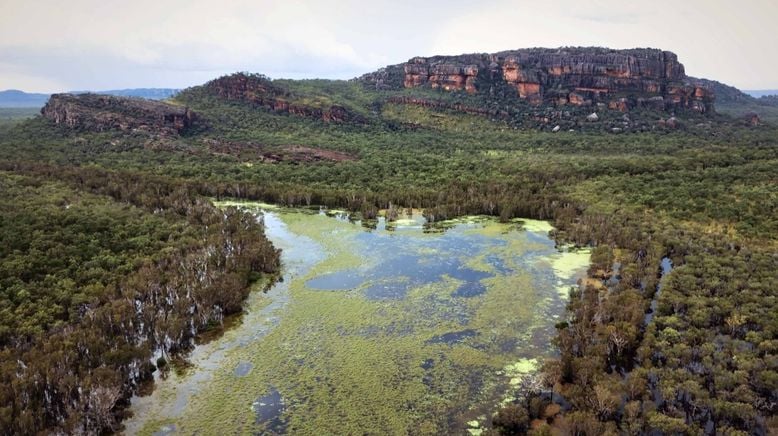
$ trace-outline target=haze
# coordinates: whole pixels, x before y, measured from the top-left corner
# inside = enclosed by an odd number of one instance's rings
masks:
[[[676,52],[689,75],[714,79],[745,89],[778,89],[778,57],[774,56],[778,35],[772,28],[778,19],[778,4],[773,0],[710,1],[659,1],[635,3],[613,0],[535,2],[518,0],[471,2],[459,0],[417,2],[379,1],[232,1],[228,2],[135,0],[131,2],[85,0],[18,2],[3,1],[0,5],[0,89],[16,88],[31,92],[138,87],[183,87],[199,84],[223,74],[238,71],[260,72],[276,78],[327,78],[346,79],[419,55],[489,52],[525,47],[604,46],[615,48],[656,47]]]

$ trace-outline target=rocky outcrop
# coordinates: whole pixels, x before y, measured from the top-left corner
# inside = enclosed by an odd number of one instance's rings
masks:
[[[472,94],[476,92],[475,82],[479,70],[477,65],[459,65],[455,63],[448,63],[428,64],[425,58],[418,57],[410,60],[404,67],[405,74],[404,79],[404,87],[409,88],[423,85],[429,83],[432,88],[440,88],[447,91],[462,90]]]
[[[750,103],[756,101],[756,99],[734,87],[722,83],[714,80],[698,78],[687,78],[694,85],[708,89],[715,95],[716,102],[725,104],[734,103]]]
[[[92,94],[53,94],[41,111],[42,115],[55,123],[75,129],[93,131],[119,130],[124,131],[136,131],[164,135],[178,135],[183,133],[193,125],[195,114],[186,107],[144,99]]]
[[[404,64],[392,66],[364,76],[360,80],[380,88],[398,88],[399,83],[404,88],[427,87],[449,91],[464,91],[471,94],[492,94],[506,86],[514,91],[516,97],[533,105],[574,106],[592,106],[601,103],[614,110],[626,112],[635,108],[645,108],[661,110],[689,110],[703,113],[713,111],[714,93],[703,83],[687,77],[683,66],[672,52],[655,49],[614,50],[602,48],[562,48],[558,49],[524,49],[488,54],[477,54],[454,56],[416,57]]]
[[[761,122],[761,120],[758,114],[754,112],[749,112],[745,114],[743,118],[746,124],[746,125],[754,127],[759,126]]]
[[[232,75],[224,76],[206,83],[203,88],[209,94],[225,100],[241,102],[268,109],[277,113],[285,113],[297,116],[322,120],[326,122],[343,123],[349,122],[364,123],[365,119],[361,115],[354,113],[343,106],[335,105],[320,107],[295,102],[295,97],[285,89],[276,85],[269,79],[262,75],[254,74],[238,73]]]

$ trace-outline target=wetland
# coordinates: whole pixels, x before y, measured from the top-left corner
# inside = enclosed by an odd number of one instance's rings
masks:
[[[585,272],[589,262],[589,251],[557,247],[547,234],[552,228],[547,222],[517,219],[504,224],[487,217],[467,217],[430,228],[419,212],[389,223],[382,217],[370,228],[342,213],[299,209],[285,209],[263,204],[221,202],[220,207],[236,206],[253,212],[264,222],[266,234],[282,252],[282,278],[265,293],[258,290],[251,294],[240,322],[216,339],[196,347],[190,356],[191,367],[158,379],[152,395],[133,398],[133,417],[124,423],[127,434],[213,433],[226,429],[236,433],[295,434],[388,434],[479,433],[496,405],[512,399],[523,376],[533,371],[545,357],[553,356],[554,325],[563,317],[568,291]]]

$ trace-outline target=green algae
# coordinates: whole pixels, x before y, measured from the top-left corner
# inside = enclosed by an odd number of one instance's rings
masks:
[[[510,378],[510,384],[513,386],[517,386],[520,384],[524,377],[534,372],[538,369],[538,360],[534,358],[529,359],[521,359],[511,364],[506,365],[503,370],[505,375]]]
[[[558,278],[556,288],[562,297],[567,297],[572,283],[575,283],[579,279],[585,277],[585,270],[584,268],[588,266],[591,255],[591,249],[585,248],[563,247],[562,251],[557,255],[550,258],[551,267]]]
[[[564,247],[560,255],[552,258],[551,263],[555,273],[561,277],[571,277],[580,271],[582,265],[586,265],[591,255],[591,250],[587,248],[585,249],[576,249],[572,247]]]
[[[215,342],[214,348],[224,356],[176,417],[158,416],[148,421],[139,433],[150,434],[163,425],[175,424],[178,434],[217,432],[224,429],[245,434],[270,431],[263,423],[256,423],[255,400],[274,388],[283,395],[287,407],[281,418],[290,434],[410,433],[433,434],[467,430],[474,435],[484,430],[472,418],[488,411],[502,397],[507,386],[549,352],[549,345],[533,343],[533,334],[548,326],[554,286],[544,275],[526,268],[539,256],[556,279],[575,271],[573,259],[565,259],[549,245],[532,242],[512,225],[479,218],[478,226],[451,229],[464,237],[493,238],[501,244],[485,246],[479,254],[461,262],[469,268],[492,272],[494,276],[482,280],[488,292],[473,298],[451,298],[462,281],[447,275],[410,289],[403,299],[373,301],[364,297],[359,289],[346,292],[323,292],[306,288],[305,281],[322,274],[381,262],[381,255],[358,246],[362,227],[321,215],[285,211],[279,215],[290,232],[314,240],[323,254],[306,272],[287,281],[289,301],[277,316],[277,325],[260,340],[246,340],[238,347],[228,348]],[[478,332],[455,343],[437,343],[431,339],[466,329]],[[158,396],[162,402],[177,401],[175,386],[163,382]],[[411,229],[391,236],[409,244],[414,238],[436,238]],[[446,252],[422,244],[414,251],[422,256],[444,256]],[[233,370],[240,364],[250,364],[253,370],[244,377],[236,377]],[[500,273],[488,260],[493,257],[512,269],[512,273]],[[262,305],[253,294],[248,304]],[[225,340],[235,339],[226,331]]]
[[[512,219],[511,222],[519,225],[526,231],[542,233],[547,234],[554,229],[550,222],[541,220],[525,219]]]

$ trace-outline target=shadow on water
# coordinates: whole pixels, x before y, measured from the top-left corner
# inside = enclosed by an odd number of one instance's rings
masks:
[[[256,424],[263,424],[264,430],[261,434],[284,434],[286,431],[286,421],[283,416],[286,409],[285,401],[279,391],[271,387],[270,392],[265,395],[260,397],[254,402],[253,407],[256,414]]]
[[[469,298],[484,294],[487,290],[486,286],[479,282],[468,281],[460,286],[458,289],[451,294],[454,297],[460,297]]]
[[[442,344],[453,345],[465,341],[466,339],[474,337],[478,335],[477,331],[470,329],[465,330],[446,333],[441,335],[435,336],[426,341],[427,344]]]

